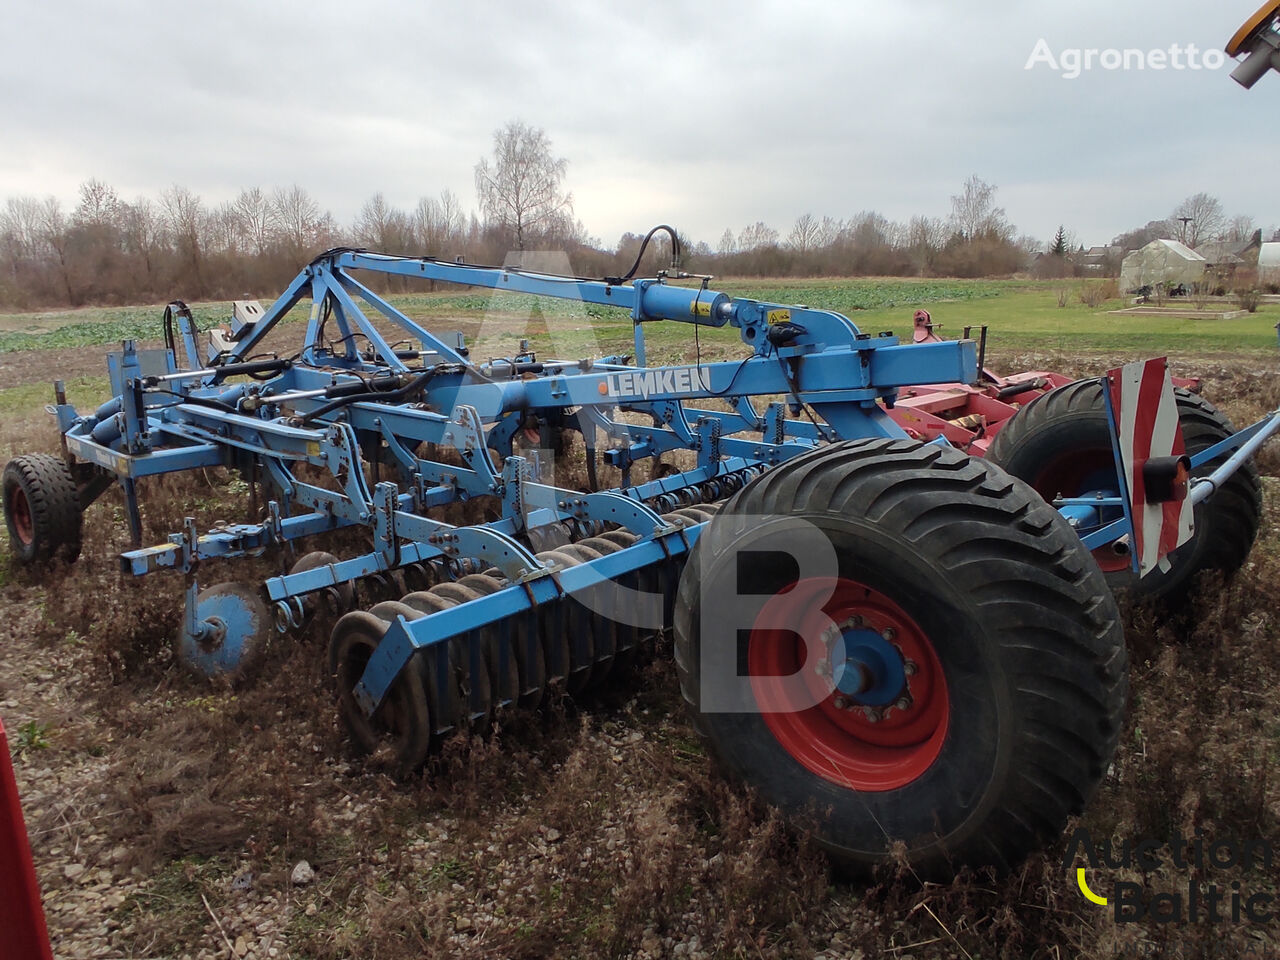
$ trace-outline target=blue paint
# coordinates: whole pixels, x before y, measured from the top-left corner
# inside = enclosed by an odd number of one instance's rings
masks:
[[[863,627],[843,631],[832,652],[832,677],[838,689],[857,703],[872,706],[886,706],[901,696],[906,687],[906,677],[902,655],[898,649],[878,632]]]
[[[394,625],[357,691],[371,709],[416,650],[686,552],[701,528],[672,529],[660,518],[698,484],[741,483],[828,440],[906,436],[882,409],[904,386],[976,380],[978,348],[972,340],[903,346],[894,336],[870,336],[841,313],[739,298],[658,278],[613,283],[338,249],[309,264],[255,323],[234,329],[228,363],[258,356],[262,340],[292,309],[311,301],[298,362],[265,382],[221,383],[216,374],[183,376],[147,386],[151,361],[128,345],[108,363],[117,396],[86,418],[64,403],[56,411],[69,451],[107,478],[130,484],[134,478],[222,465],[262,482],[271,517],[208,531],[195,538],[191,560],[253,556],[290,542],[342,527],[363,526],[376,536],[374,549],[320,568],[268,579],[265,592],[275,604],[413,563],[474,561],[500,569],[514,585],[436,615]],[[430,280],[615,308],[635,322],[635,357],[544,361],[525,355],[487,368],[454,337],[437,336],[390,304],[355,275],[369,274]],[[539,481],[534,459],[521,456],[520,436],[527,421],[589,431],[606,437],[606,461],[621,469],[670,451],[696,450],[698,468],[618,490],[586,494]],[[227,587],[202,593],[179,646],[184,657],[202,672],[237,671],[270,626],[253,591]],[[905,687],[900,653],[872,631],[850,630],[839,642],[838,684],[859,703],[885,706]],[[635,545],[553,575],[516,536],[564,522],[616,524],[637,534]],[[746,349],[742,360],[645,367],[646,324],[666,320],[736,330]],[[1064,501],[1061,511],[1076,520],[1086,546],[1129,533],[1131,522],[1118,478],[1102,470],[1087,485],[1104,499]],[[501,519],[458,528],[427,515],[431,508],[492,494],[503,506]],[[124,569],[136,575],[185,565],[181,534],[168,543],[123,554]],[[413,382],[420,392],[401,401],[371,394],[335,404],[338,392],[394,389]],[[1265,427],[1258,424],[1193,459],[1196,463],[1238,447]],[[208,633],[211,624],[226,634],[218,643],[201,645],[192,632]],[[395,354],[404,339],[421,348],[416,358]],[[789,397],[758,412],[752,397]],[[426,444],[449,451],[447,457],[425,456]],[[365,463],[385,463],[371,480]],[[173,357],[166,356],[160,372],[173,372]],[[514,361],[530,366],[516,376]],[[496,466],[485,451],[499,450]]]
[[[236,585],[220,585],[202,593],[197,602],[194,616],[200,636],[193,636],[185,629],[179,632],[178,657],[196,672],[209,677],[237,673],[250,661],[261,655],[271,625],[267,620],[264,606],[253,598],[249,588]]]

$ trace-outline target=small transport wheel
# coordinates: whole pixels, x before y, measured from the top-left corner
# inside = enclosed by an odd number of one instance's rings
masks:
[[[1046,500],[1102,492],[1115,494],[1118,490],[1110,432],[1107,422],[1101,380],[1091,378],[1062,386],[1028,403],[995,435],[986,456],[1035,488]],[[1130,558],[1107,544],[1093,552],[1114,591],[1128,591],[1135,599],[1153,599],[1179,591],[1196,573],[1211,569],[1228,575],[1241,567],[1250,553],[1261,523],[1262,497],[1259,475],[1249,462],[1231,476],[1211,498],[1195,507],[1193,538],[1168,556],[1169,569],[1158,569],[1139,579],[1130,566]],[[1174,387],[1174,396],[1187,453],[1194,455],[1233,434],[1231,422],[1207,400],[1183,388]],[[1227,459],[1224,455],[1194,469],[1192,477],[1207,475]]]
[[[340,713],[354,746],[361,754],[371,754],[385,747],[391,751],[396,766],[401,773],[410,774],[424,764],[432,748],[432,720],[419,657],[415,657],[397,676],[383,701],[370,717],[354,699],[354,690],[389,625],[387,621],[364,611],[355,611],[342,616],[333,630],[329,650],[329,667],[335,681]]]
[[[245,583],[227,582],[201,590],[197,597],[195,616],[203,631],[199,637],[188,636],[184,627],[179,628],[176,646],[177,659],[195,675],[207,678],[226,677],[234,683],[246,678],[260,665],[274,630],[274,620],[259,590]]]
[[[1102,575],[1066,521],[1027,486],[993,464],[932,444],[875,438],[831,445],[777,466],[733,496],[700,536],[680,581],[675,620],[675,650],[682,691],[696,728],[722,766],[792,817],[811,823],[815,838],[841,867],[863,872],[885,861],[898,840],[919,876],[947,876],[960,866],[1008,868],[1061,833],[1068,818],[1081,811],[1108,768],[1119,736],[1127,681],[1126,655],[1117,607]]]
[[[3,507],[13,554],[22,563],[28,565],[57,560],[71,562],[77,559],[81,550],[82,517],[76,483],[69,467],[62,458],[42,453],[19,456],[7,464],[3,473]]]

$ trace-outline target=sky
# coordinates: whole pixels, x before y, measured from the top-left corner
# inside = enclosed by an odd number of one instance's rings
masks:
[[[971,173],[998,187],[997,200],[1019,232],[1050,240],[1060,222],[1087,246],[1169,214],[1182,198],[1202,190],[1220,198],[1228,216],[1248,213],[1263,226],[1280,225],[1274,158],[1280,155],[1280,76],[1273,73],[1247,92],[1228,77],[1233,64],[1201,69],[1105,69],[1098,63],[1066,80],[1075,50],[1220,49],[1255,8],[1255,0],[1034,0],[783,2],[483,2],[173,2],[48,0],[16,5],[6,13],[7,46],[0,63],[0,196],[53,194],[73,206],[79,184],[92,176],[110,183],[125,200],[182,183],[212,204],[232,199],[242,187],[302,185],[343,224],[377,191],[402,208],[448,187],[474,208],[474,165],[490,150],[495,129],[515,118],[545,129],[556,154],[569,160],[566,182],[586,231],[607,245],[663,221],[715,246],[724,230],[763,220],[784,234],[803,212],[846,218],[870,208],[899,221],[916,214],[943,215]]]

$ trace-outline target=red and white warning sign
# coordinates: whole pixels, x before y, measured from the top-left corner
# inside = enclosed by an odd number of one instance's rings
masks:
[[[1166,357],[1133,362],[1108,372],[1107,381],[1133,525],[1132,546],[1140,577],[1161,566],[1168,554],[1191,538],[1193,531],[1193,505],[1186,496],[1187,466],[1184,443]]]

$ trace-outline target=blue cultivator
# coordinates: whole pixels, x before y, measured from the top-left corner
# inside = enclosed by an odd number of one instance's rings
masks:
[[[81,511],[115,482],[121,487],[135,545],[121,556],[128,574],[182,571],[187,589],[178,653],[197,673],[239,676],[251,669],[272,636],[334,618],[329,654],[342,712],[358,748],[387,751],[404,771],[419,769],[450,734],[487,730],[518,710],[602,680],[672,629],[683,691],[697,728],[720,763],[788,812],[813,814],[817,838],[846,864],[876,864],[901,839],[918,869],[941,872],[958,863],[1008,865],[1058,832],[1106,772],[1120,728],[1127,663],[1111,587],[1137,588],[1138,572],[1164,578],[1242,563],[1257,529],[1257,480],[1243,460],[1280,422],[1275,417],[1234,436],[1198,396],[1177,397],[1201,419],[1182,447],[1189,420],[1164,381],[1140,397],[1087,380],[1052,391],[1021,408],[981,460],[940,440],[909,439],[886,411],[905,386],[975,383],[980,373],[973,340],[912,344],[864,332],[838,313],[732,298],[682,274],[592,280],[340,249],[316,258],[269,309],[237,302],[231,324],[204,345],[181,302],[166,313],[167,349],[142,352],[130,341],[109,360],[114,399],[84,416],[56,389],[64,455],[19,457],[5,469],[5,510],[16,555],[32,564],[79,553]],[[455,283],[626,310],[635,323],[634,357],[475,359],[458,338],[433,335],[360,280],[370,274]],[[199,531],[191,520],[162,545],[142,548],[137,480],[210,466],[227,466],[270,492],[246,522]],[[265,583],[198,584],[203,561],[255,556],[346,527],[366,530],[369,547],[346,558],[314,550]],[[738,361],[646,367],[645,325],[665,321],[737,329],[746,350]],[[622,475],[616,489],[556,487],[544,458],[574,434]],[[309,299],[309,321],[286,359],[261,357],[284,315]],[[481,497],[499,506],[500,518],[470,526],[445,522],[446,507]],[[678,470],[650,470],[655,457],[679,451]],[[524,457],[522,442],[538,431],[544,449]]]

